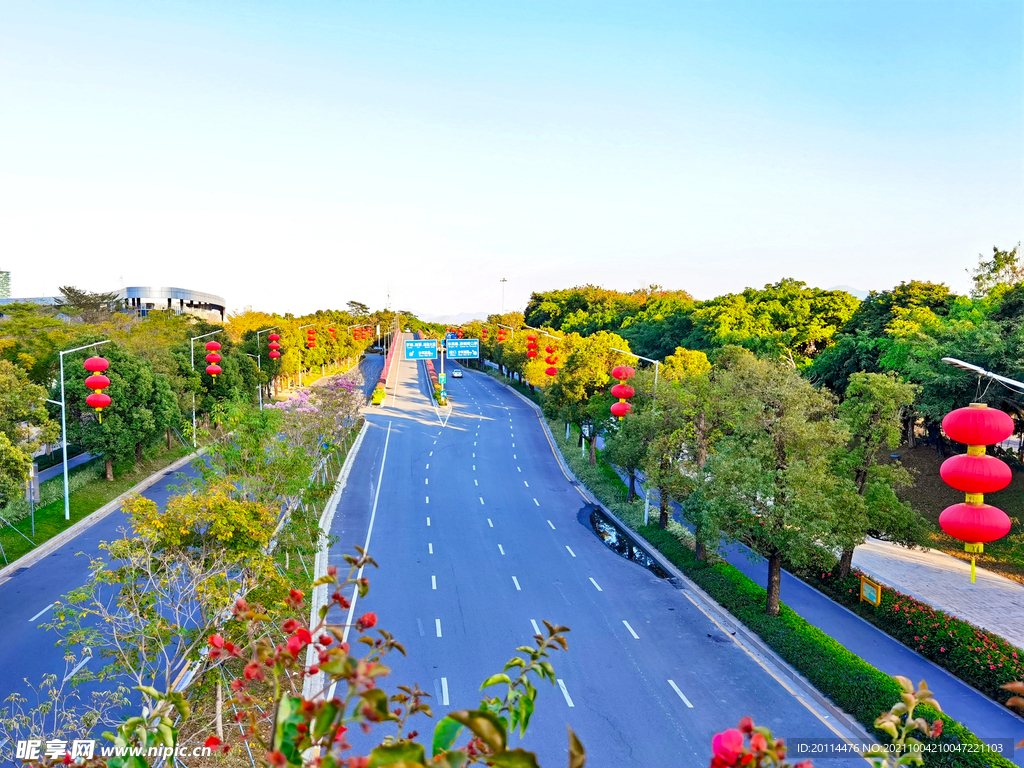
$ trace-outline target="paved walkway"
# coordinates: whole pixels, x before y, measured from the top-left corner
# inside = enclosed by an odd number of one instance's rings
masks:
[[[1024,648],[1024,585],[978,567],[975,584],[970,581],[970,564],[935,549],[911,549],[870,538],[854,551],[853,565],[890,587],[983,628],[1000,635],[1018,647]]]

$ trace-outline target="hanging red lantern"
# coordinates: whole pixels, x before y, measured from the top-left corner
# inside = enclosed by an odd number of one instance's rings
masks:
[[[99,423],[102,423],[102,410],[111,404],[111,398],[101,391],[110,386],[110,379],[101,373],[109,368],[109,362],[104,358],[96,356],[84,360],[84,368],[92,374],[85,381],[85,386],[94,392],[86,397],[86,404],[97,411]]]
[[[611,392],[612,396],[618,398],[618,402],[614,403],[610,409],[613,415],[620,420],[631,410],[631,405],[625,401],[634,396],[635,390],[624,382],[635,375],[635,370],[629,366],[620,365],[615,367],[612,372],[612,376],[620,382],[611,388]]]
[[[280,339],[280,335],[275,333],[273,333],[268,336],[269,341],[274,342],[278,342]]]
[[[1014,423],[1007,414],[979,403],[973,403],[967,408],[960,408],[946,415],[942,423],[943,429],[950,438],[968,446],[967,454],[954,456],[946,460],[940,468],[940,476],[950,487],[966,492],[966,501],[950,506],[942,512],[939,519],[940,526],[948,535],[965,542],[965,551],[971,554],[971,582],[975,581],[975,555],[983,553],[983,544],[1003,537],[1009,532],[1011,525],[1010,519],[1002,510],[984,503],[984,494],[1001,490],[1009,484],[1012,476],[1010,468],[997,458],[985,455],[986,446],[1002,442],[1014,432]]]
[[[488,329],[487,327],[483,327],[481,333],[481,339],[486,340],[488,336]]]
[[[205,346],[209,353],[206,356],[206,360],[209,364],[206,368],[206,372],[212,376],[215,382],[217,375],[222,372],[221,366],[217,365],[222,359],[218,352],[221,348],[221,343],[214,341],[209,341]]]
[[[558,357],[554,355],[549,355],[544,359],[549,365],[553,365],[558,362]]]
[[[545,372],[547,375],[553,377],[557,375],[558,369],[553,366],[546,368]]]
[[[273,341],[269,343],[268,348],[272,350],[278,350],[281,348],[281,344],[279,342]]]
[[[280,357],[282,355],[281,354],[278,350],[274,349],[276,350],[271,350],[269,353],[269,357],[275,359]]]
[[[548,354],[552,354],[556,351],[554,347],[550,345],[548,345],[545,349],[545,350]]]

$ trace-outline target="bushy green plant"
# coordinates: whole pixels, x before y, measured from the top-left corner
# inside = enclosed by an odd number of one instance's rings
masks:
[[[73,494],[90,483],[98,480],[103,475],[103,465],[98,461],[94,461],[69,469],[69,493]],[[35,504],[37,510],[62,499],[64,494],[63,478],[59,476],[44,482],[40,485],[40,501]],[[23,496],[11,501],[7,506],[0,509],[0,517],[9,522],[17,522],[29,516],[31,509],[29,504]]]

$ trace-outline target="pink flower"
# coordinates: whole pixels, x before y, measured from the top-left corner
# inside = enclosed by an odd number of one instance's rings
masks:
[[[729,765],[735,762],[742,752],[744,741],[743,735],[738,729],[728,729],[722,733],[716,734],[713,739],[712,744],[712,749],[714,756],[723,762]]]

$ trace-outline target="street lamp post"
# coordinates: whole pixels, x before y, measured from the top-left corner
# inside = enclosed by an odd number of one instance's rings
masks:
[[[257,356],[258,368],[261,372],[261,363],[260,359],[261,355],[260,338],[259,338],[261,334],[268,333],[279,329],[279,327],[270,328],[256,331],[257,347]],[[262,381],[259,386],[259,402],[260,410],[263,410],[262,386]]]
[[[507,283],[507,279],[503,277],[499,281],[502,285],[501,311],[502,317],[504,314],[504,303],[505,283]]]
[[[259,405],[261,411],[263,409],[262,390],[262,382],[258,382]],[[261,366],[259,356],[248,353],[244,353],[245,355],[257,360],[258,368],[261,372]]]
[[[195,337],[190,337],[191,359],[191,369],[195,372],[194,347],[194,341],[204,338],[223,332],[223,328],[215,331]],[[193,447],[197,448],[196,423],[195,393],[193,391],[192,398],[192,425]]]
[[[611,348],[613,351],[655,364],[655,377],[653,394],[652,399],[656,406],[656,402],[657,388],[660,369],[660,362],[656,360],[615,348]],[[648,524],[649,516],[649,488],[645,488],[644,526]]]
[[[61,388],[61,401],[47,400],[48,402],[60,405],[61,409],[62,454],[64,493],[65,521],[70,520],[69,501],[69,491],[67,449],[66,402],[64,376],[64,355],[103,345],[111,341],[105,340],[73,349],[59,352]]]

